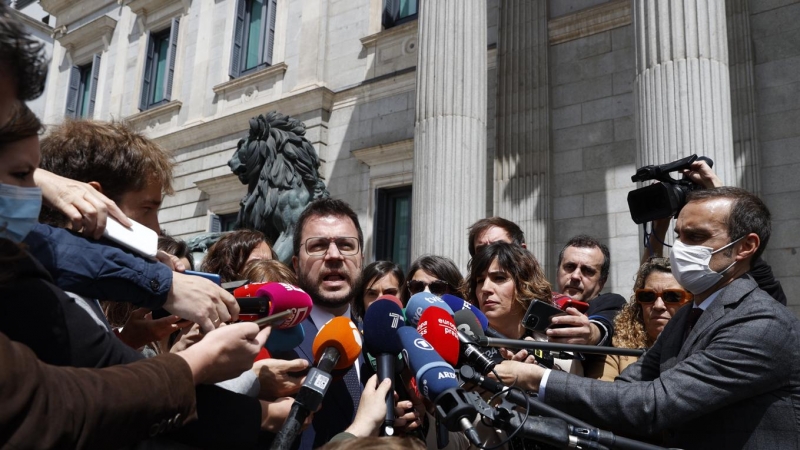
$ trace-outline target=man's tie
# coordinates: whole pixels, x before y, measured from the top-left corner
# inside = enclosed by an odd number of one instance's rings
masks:
[[[684,343],[692,329],[693,329],[700,317],[704,311],[703,309],[697,307],[693,307],[689,314],[688,313],[687,322],[684,333],[683,339]]]
[[[354,417],[359,404],[363,388],[358,378],[356,368],[352,368],[345,374],[344,378],[345,384],[350,395],[353,400],[354,409],[353,412]],[[357,360],[355,364],[361,363]]]

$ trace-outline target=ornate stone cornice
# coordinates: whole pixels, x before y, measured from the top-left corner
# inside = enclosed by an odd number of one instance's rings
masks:
[[[610,2],[550,20],[548,24],[550,45],[553,45],[581,38],[631,24],[632,17],[631,0],[614,0]]]
[[[182,106],[182,101],[174,100],[164,104],[141,112],[127,117],[126,120],[135,126],[149,121],[158,117],[179,112]]]
[[[417,32],[418,21],[412,19],[412,21],[370,35],[360,38],[361,43],[365,48],[382,40],[389,40],[394,38],[403,37],[410,35],[415,35]]]
[[[88,23],[75,29],[66,28],[66,32],[63,32],[63,27],[59,27],[61,32],[54,37],[67,51],[71,59],[73,54],[77,49],[90,48],[96,48],[104,50],[108,48],[114,31],[118,21],[104,14]]]

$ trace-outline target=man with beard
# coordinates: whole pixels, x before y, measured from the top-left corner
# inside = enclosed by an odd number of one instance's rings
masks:
[[[310,203],[298,219],[293,240],[293,266],[301,288],[311,296],[314,305],[310,315],[302,324],[305,332],[305,341],[292,351],[272,356],[284,359],[305,358],[313,365],[312,344],[319,328],[332,318],[338,316],[351,317],[350,308],[362,266],[363,235],[357,216],[347,204],[339,200],[325,198]],[[365,372],[362,367],[363,357],[342,377],[334,379],[325,396],[320,410],[315,413],[312,423],[300,437],[300,449],[310,449],[322,446],[337,434],[345,430],[353,422],[363,387],[359,377]]]

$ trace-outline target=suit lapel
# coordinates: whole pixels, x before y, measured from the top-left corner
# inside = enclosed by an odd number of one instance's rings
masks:
[[[314,357],[312,349],[313,341],[318,332],[318,329],[309,315],[305,321],[300,325],[304,327],[304,332],[306,337],[298,348],[304,357],[313,365],[314,363]],[[310,335],[312,338],[308,338]]]

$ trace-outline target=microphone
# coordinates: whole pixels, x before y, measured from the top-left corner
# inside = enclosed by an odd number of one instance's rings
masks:
[[[482,374],[486,374],[492,371],[497,363],[501,362],[503,358],[496,349],[492,348],[482,349],[475,343],[480,339],[485,337],[478,321],[470,310],[460,310],[455,313],[455,318],[458,330],[458,334],[462,349],[463,363],[476,368]]]
[[[344,369],[356,362],[361,352],[362,344],[360,332],[352,321],[345,317],[334,317],[319,329],[312,346],[316,366],[310,370],[293,403],[289,414],[283,426],[273,442],[271,450],[289,450],[300,430],[301,426],[310,413],[318,409],[332,381],[331,371],[339,369]]]
[[[422,292],[412,296],[406,306],[406,322],[415,328],[418,324],[422,314],[426,309],[432,306],[435,306],[445,310],[452,316],[453,315],[453,311],[442,299],[435,295],[427,292]]]
[[[364,334],[364,340],[368,353],[376,357],[377,361],[377,373],[379,383],[388,378],[392,381],[392,386],[386,397],[386,404],[387,408],[384,423],[384,430],[386,435],[391,436],[394,432],[393,426],[394,420],[394,401],[393,397],[394,387],[395,363],[402,350],[402,344],[397,334],[397,329],[405,325],[401,307],[391,299],[381,297],[371,304],[366,311],[363,324]]]
[[[400,299],[394,295],[384,294],[376,299],[375,302],[376,302],[380,300],[388,300],[394,303],[399,307],[402,309],[403,305]],[[368,309],[371,304],[366,308]]]
[[[274,328],[287,328],[294,327],[302,322],[310,313],[313,304],[309,295],[300,288],[287,283],[266,283],[258,288],[256,292],[256,297],[265,298],[269,299],[269,308],[268,315],[272,315],[278,313],[288,310],[293,312],[282,322],[274,326]]]
[[[448,312],[438,307],[429,307],[423,313],[417,326],[417,331],[424,339],[430,343],[441,357],[450,365],[457,365],[459,357],[460,349],[456,326]]]
[[[444,294],[441,298],[452,308],[454,312],[461,310],[470,310],[477,318],[480,322],[481,327],[484,331],[488,326],[488,318],[481,312],[479,308],[461,298],[451,294]]]
[[[272,330],[265,344],[265,347],[270,354],[287,351],[297,347],[302,343],[305,337],[304,327],[300,326],[288,328],[283,329],[277,328]]]
[[[404,356],[411,370],[415,375],[420,392],[435,404],[436,414],[449,431],[463,431],[472,444],[481,446],[480,439],[472,424],[477,415],[477,409],[469,401],[464,390],[459,387],[456,374],[452,367],[443,360],[429,343],[413,328],[408,326],[398,329],[398,335],[403,345]]]

